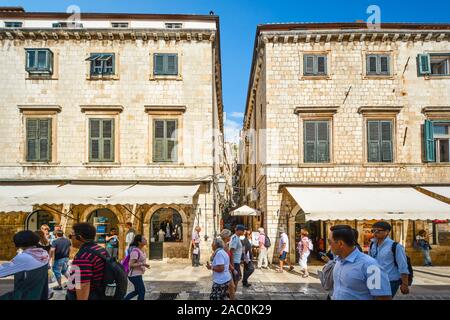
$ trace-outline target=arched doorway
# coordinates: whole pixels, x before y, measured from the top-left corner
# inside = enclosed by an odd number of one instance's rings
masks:
[[[53,231],[54,227],[57,223],[53,215],[50,213],[44,210],[37,210],[28,215],[27,220],[26,218],[25,229],[28,230],[35,231],[39,230],[41,226],[45,224],[49,226],[50,227],[50,231]]]
[[[153,214],[150,221],[150,259],[162,259],[164,255],[163,248],[164,242],[176,242],[183,243],[183,222],[181,214],[175,208],[161,208],[156,211]]]
[[[106,208],[100,208],[93,211],[88,215],[87,222],[93,224],[95,227],[97,232],[95,241],[100,244],[105,244],[106,240],[105,241],[106,236],[110,231],[113,227],[117,232],[119,231],[118,227],[119,221],[115,214],[110,210]]]
[[[313,244],[313,253],[312,251],[308,259],[315,258],[319,259],[318,253],[320,250],[321,244],[320,246],[321,236],[321,225],[320,221],[306,221],[304,212],[300,210],[295,217],[295,243],[296,247],[301,238],[301,229],[306,229]],[[299,258],[299,254],[296,249],[296,262]]]

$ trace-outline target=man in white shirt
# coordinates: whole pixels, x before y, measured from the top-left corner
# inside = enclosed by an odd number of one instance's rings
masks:
[[[126,229],[127,231],[125,241],[125,256],[128,256],[128,249],[130,245],[133,241],[136,234],[136,232],[134,228],[133,229],[132,224],[131,222],[127,222],[126,225]]]
[[[279,268],[277,271],[281,273],[283,272],[284,263],[286,260],[289,250],[289,240],[288,236],[283,228],[280,228],[279,231],[280,238],[278,247],[279,261]]]

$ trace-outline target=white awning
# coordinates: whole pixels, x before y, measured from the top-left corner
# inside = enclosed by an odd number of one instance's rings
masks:
[[[233,216],[259,216],[261,212],[248,206],[245,205],[243,206],[232,211],[231,211],[230,215]]]
[[[129,204],[193,204],[193,197],[197,192],[200,186],[199,184],[193,185],[160,185],[138,184],[133,185],[129,184],[67,184],[47,192],[34,195],[28,200],[32,204],[73,204],[96,205],[101,204],[106,205]]]
[[[55,189],[59,186],[55,184],[29,184],[25,185],[19,184],[12,184],[10,185],[0,185],[0,212],[30,212],[33,210],[33,206],[29,202],[29,198],[36,194],[49,192],[51,190]]]
[[[426,186],[422,187],[421,188],[429,191],[439,195],[448,198],[446,199],[450,199],[450,186],[429,187]]]
[[[201,184],[189,185],[160,185],[138,184],[112,197],[111,202],[113,204],[183,204],[188,205],[193,204],[193,198],[198,191]]]
[[[440,201],[421,193],[410,187],[286,187],[288,191],[305,213],[306,220],[369,220],[373,219],[396,220],[415,220],[450,219],[450,206]]]

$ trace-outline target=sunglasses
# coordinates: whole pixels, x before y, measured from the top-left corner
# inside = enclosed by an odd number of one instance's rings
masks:
[[[372,228],[371,233],[376,234],[377,233],[386,231],[387,230],[377,229],[373,229]]]

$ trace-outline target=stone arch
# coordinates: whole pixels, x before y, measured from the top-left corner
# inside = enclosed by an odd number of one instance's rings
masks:
[[[154,213],[160,209],[174,209],[181,215],[182,221],[183,223],[187,223],[188,219],[184,209],[177,205],[155,205],[150,208],[145,214],[143,219],[144,223],[149,223]]]
[[[87,207],[80,213],[79,217],[79,221],[81,222],[85,222],[87,221],[90,214],[94,211],[100,209],[107,209],[114,213],[117,218],[119,222],[119,225],[123,226],[126,223],[125,218],[123,214],[117,207],[108,205],[91,205]]]
[[[53,221],[54,220],[56,224],[59,224],[61,220],[61,216],[52,210],[44,209],[39,207],[37,208],[31,212],[25,215],[24,216],[23,222],[24,230],[28,230],[29,228],[30,219],[33,215],[38,214],[40,213],[38,212],[45,212],[53,217]],[[37,229],[35,230],[31,230],[34,231],[38,230],[38,227],[32,229]]]

